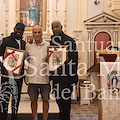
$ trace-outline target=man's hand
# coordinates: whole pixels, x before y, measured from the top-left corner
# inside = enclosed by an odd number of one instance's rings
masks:
[[[25,84],[28,86],[29,85],[28,78],[26,76],[24,79]]]
[[[8,75],[8,71],[7,70],[3,65],[2,63],[1,65],[1,74],[6,75]]]
[[[31,45],[33,43],[33,39],[30,39],[29,42]]]

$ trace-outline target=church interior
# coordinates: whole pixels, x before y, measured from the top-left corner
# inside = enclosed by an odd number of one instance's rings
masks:
[[[40,5],[39,24],[43,29],[43,39],[49,42],[53,33],[52,34],[51,24],[53,20],[58,20],[62,23],[63,31],[68,35],[73,38],[76,42],[78,50],[78,71],[79,80],[77,84],[74,88],[72,96],[71,115],[71,120],[120,120],[119,116],[120,114],[119,110],[120,102],[120,64],[120,22],[120,0],[38,0]],[[24,33],[23,38],[27,43],[32,37],[32,29],[35,23],[30,21],[29,18],[28,4],[29,0],[0,0],[0,39],[10,35],[14,27],[17,22],[22,22],[26,25]],[[32,120],[29,97],[27,93],[27,86],[24,82],[22,89],[22,93],[21,100],[18,112],[19,114],[19,119]],[[52,120],[58,120],[58,115],[59,111],[55,99],[50,100],[49,119]],[[41,119],[42,109],[42,102],[39,96],[39,104],[38,111],[40,120]],[[115,83],[113,79],[114,75],[116,75],[119,81]],[[9,114],[12,112],[9,106]]]

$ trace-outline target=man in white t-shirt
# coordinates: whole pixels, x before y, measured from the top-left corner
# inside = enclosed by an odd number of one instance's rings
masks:
[[[48,66],[47,68],[47,64],[46,62],[47,54],[47,48],[49,45],[49,43],[44,41],[42,37],[42,29],[39,25],[35,25],[37,26],[34,26],[32,31],[34,39],[32,44],[28,43],[26,46],[26,52],[28,56],[28,66],[29,66],[27,71],[28,87],[28,93],[30,97],[33,120],[37,120],[37,102],[39,93],[41,94],[43,102],[43,120],[47,120],[49,105],[49,101],[50,83],[49,78],[46,74]]]

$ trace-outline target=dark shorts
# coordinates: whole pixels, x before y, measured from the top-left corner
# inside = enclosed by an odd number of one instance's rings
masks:
[[[51,88],[50,84],[29,84],[28,87],[28,93],[30,97],[31,102],[32,101],[36,101],[38,98],[38,96],[40,93],[43,100],[49,100],[50,96],[49,98],[50,95],[49,95]]]

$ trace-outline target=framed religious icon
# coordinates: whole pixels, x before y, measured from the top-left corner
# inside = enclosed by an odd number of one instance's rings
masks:
[[[48,56],[49,70],[51,72],[55,71],[55,70],[65,63],[68,58],[68,51],[67,53],[68,49],[68,46],[49,46],[48,49]]]
[[[6,47],[5,53],[4,56],[3,64],[5,68],[9,71],[12,71],[14,74],[19,75],[20,74],[23,63],[23,60],[25,55],[25,51],[24,50],[20,50],[15,48],[10,47]]]
[[[116,71],[118,70],[114,71],[111,71],[108,75],[108,90],[112,93],[120,92],[119,89],[120,91],[120,71]]]
[[[25,30],[30,31],[33,29],[31,28],[35,25],[39,25],[42,26],[42,27],[45,32],[46,28],[46,11],[47,7],[46,6],[46,0],[17,0],[18,14],[18,21],[19,21],[25,24],[26,28],[25,26]]]

